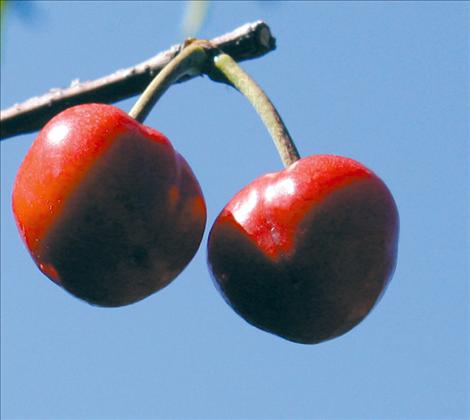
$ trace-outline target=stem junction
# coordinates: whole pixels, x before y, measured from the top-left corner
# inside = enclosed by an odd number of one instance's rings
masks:
[[[129,115],[142,123],[158,100],[171,85],[180,79],[189,75],[207,74],[213,81],[229,84],[243,94],[252,105],[260,117],[274,142],[284,166],[288,167],[300,158],[298,151],[281,117],[268,97],[255,81],[227,54],[222,52],[209,41],[188,39],[184,44],[180,53],[153,79],[131,110]]]

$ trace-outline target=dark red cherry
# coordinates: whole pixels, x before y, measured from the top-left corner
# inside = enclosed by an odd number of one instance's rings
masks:
[[[208,245],[208,261],[217,286],[225,299],[240,316],[257,327],[295,342],[304,343],[318,343],[344,334],[364,319],[383,293],[393,273],[396,264],[399,223],[396,205],[387,187],[373,172],[354,160],[337,156],[317,155],[304,158],[279,172],[261,176],[236,194],[218,216],[211,230]]]
[[[117,306],[129,304],[144,298],[165,286],[175,278],[191,260],[200,244],[206,221],[206,207],[199,184],[184,158],[175,151],[167,138],[157,131],[139,123],[117,108],[102,104],[87,104],[70,108],[53,118],[41,131],[29,150],[17,174],[13,194],[13,209],[20,233],[35,262],[43,272],[55,282],[76,296],[93,304],[104,306]]]

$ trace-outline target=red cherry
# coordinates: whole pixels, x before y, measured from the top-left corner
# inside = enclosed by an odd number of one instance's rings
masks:
[[[267,174],[257,179],[237,193],[217,217],[210,233],[208,245],[208,261],[217,286],[229,305],[248,322],[262,329],[295,342],[316,343],[342,335],[364,319],[384,291],[393,273],[396,263],[399,220],[396,205],[387,187],[374,173],[354,160],[338,156],[318,155],[301,159],[278,173]]]
[[[177,153],[164,135],[139,123],[117,108],[102,104],[87,104],[70,108],[56,116],[42,129],[26,156],[17,175],[13,192],[13,210],[21,236],[39,268],[52,280],[79,298],[100,306],[120,306],[138,301],[164,287],[178,275],[191,260],[200,244],[206,221],[206,207],[199,185],[187,162]]]

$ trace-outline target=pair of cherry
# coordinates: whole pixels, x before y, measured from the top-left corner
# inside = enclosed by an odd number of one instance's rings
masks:
[[[116,107],[102,104],[86,104],[67,109],[55,117],[42,129],[20,167],[13,190],[13,208],[20,233],[34,260],[44,274],[74,295],[96,305],[113,307],[130,304],[144,298],[166,286],[187,266],[199,247],[206,223],[206,207],[201,189],[189,165],[163,134],[140,123]],[[291,163],[282,171],[260,177],[237,193],[218,216],[210,232],[208,243],[208,262],[220,292],[233,309],[253,325],[295,342],[316,343],[341,335],[355,326],[369,313],[388,283],[395,267],[398,230],[398,214],[393,198],[384,183],[371,171],[352,159],[328,155],[314,155]]]

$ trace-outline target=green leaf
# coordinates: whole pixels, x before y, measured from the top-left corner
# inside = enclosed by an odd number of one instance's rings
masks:
[[[187,2],[186,9],[182,25],[182,30],[184,38],[191,37],[195,37],[200,30],[205,20],[207,14],[207,10],[209,5],[209,0],[189,0]]]

